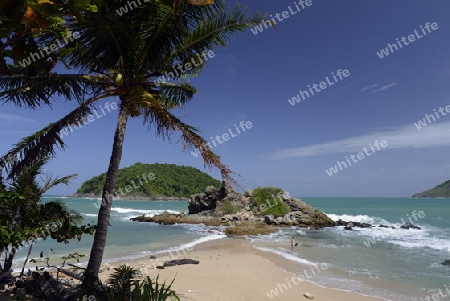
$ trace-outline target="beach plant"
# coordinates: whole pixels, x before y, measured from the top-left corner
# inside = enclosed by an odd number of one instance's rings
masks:
[[[107,295],[105,300],[112,301],[122,300],[139,301],[170,301],[181,300],[171,288],[175,278],[168,284],[165,282],[159,284],[159,274],[154,281],[148,276],[144,280],[135,279],[139,271],[127,265],[123,264],[115,268],[113,273],[110,277],[110,282],[107,291]]]
[[[233,204],[230,200],[225,200],[221,205],[221,210],[226,214],[234,214],[234,213],[238,212],[239,208]]]
[[[290,212],[290,208],[289,205],[282,201],[278,194],[283,192],[284,190],[280,188],[272,187],[258,187],[253,190],[252,195],[253,199],[258,207],[259,214],[266,215],[273,215],[276,217],[281,217]]]
[[[22,270],[22,275],[34,243],[39,239],[46,239],[50,237],[58,242],[69,243],[69,239],[76,238],[80,240],[82,234],[87,233],[93,234],[95,227],[90,225],[84,226],[77,225],[84,219],[78,212],[67,207],[61,200],[55,199],[43,202],[41,198],[44,193],[55,186],[67,183],[76,176],[53,177],[49,175],[40,182],[37,178],[43,174],[43,167],[49,160],[45,158],[40,160],[31,167],[23,169],[11,179],[2,181],[0,188],[0,254],[3,260],[0,264],[0,272],[6,272],[11,269],[16,252],[25,247],[29,248]]]
[[[83,286],[93,288],[97,286],[93,279],[98,275],[106,243],[113,194],[116,184],[127,124],[131,118],[140,118],[145,126],[155,130],[157,136],[168,140],[177,132],[184,150],[199,148],[206,167],[218,167],[224,180],[234,184],[230,171],[210,148],[201,147],[208,143],[199,133],[198,129],[185,123],[174,114],[192,100],[197,90],[185,80],[199,75],[207,62],[202,56],[215,48],[225,46],[232,35],[261,23],[265,16],[260,14],[248,18],[246,9],[238,5],[233,8],[221,1],[216,1],[212,4],[200,6],[190,4],[185,0],[176,1],[170,6],[151,0],[119,18],[117,11],[125,1],[104,0],[95,11],[84,10],[82,18],[66,20],[68,30],[79,33],[79,38],[68,43],[57,55],[65,64],[76,69],[79,73],[28,76],[27,70],[14,65],[7,67],[11,74],[0,76],[0,101],[33,108],[52,104],[52,96],[61,95],[70,100],[78,100],[78,107],[59,120],[48,125],[39,131],[23,139],[4,156],[20,155],[21,160],[11,169],[11,174],[17,173],[40,157],[54,155],[57,148],[64,148],[65,144],[60,134],[63,129],[83,125],[99,100],[110,97],[117,97],[119,101],[119,110],[110,160],[102,193],[102,205],[99,210],[97,226],[87,268],[94,276],[83,282]],[[43,47],[55,42],[55,36],[43,33],[39,41]],[[173,77],[159,81],[166,72],[171,72]],[[186,72],[174,72],[178,69]]]

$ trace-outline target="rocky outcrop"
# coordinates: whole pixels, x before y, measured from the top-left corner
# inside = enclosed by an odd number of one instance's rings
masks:
[[[410,229],[421,230],[421,227],[416,226],[411,223],[407,223],[404,225],[400,226],[401,229],[405,229],[409,230]]]
[[[194,194],[189,198],[188,203],[189,214],[169,214],[167,211],[162,214],[151,217],[142,216],[130,219],[142,222],[156,222],[162,224],[189,223],[201,223],[212,226],[226,225],[234,227],[234,231],[227,231],[231,235],[247,235],[258,234],[258,229],[265,233],[276,231],[276,227],[291,226],[317,228],[335,226],[336,223],[319,210],[307,204],[299,199],[293,198],[286,192],[281,193],[274,197],[265,204],[258,207],[252,197],[252,191],[248,190],[243,194],[234,191],[232,187],[223,181],[221,189],[218,189],[212,186],[207,187],[203,193]],[[276,217],[272,215],[267,215],[263,214],[267,209],[277,205],[277,202],[283,202],[287,204],[291,211],[283,216]]]
[[[375,227],[372,225],[367,223],[355,222],[351,221],[347,222],[348,221],[344,221],[341,219],[339,219],[336,223],[337,226],[342,226],[351,228],[355,227],[362,228],[370,228]],[[381,225],[380,225],[380,227],[385,227]],[[352,230],[350,229],[345,229],[348,230]]]
[[[340,218],[336,223],[337,226],[344,226],[345,231],[346,230],[352,230],[353,227],[365,228],[369,228],[376,227],[372,225],[367,223],[354,222],[350,221],[351,222],[344,221]],[[406,230],[412,229],[421,230],[421,227],[416,226],[410,223],[406,223],[406,224],[399,227],[402,229],[408,229]],[[396,229],[394,226],[390,226],[382,225],[382,224],[377,227]]]
[[[194,264],[199,264],[199,261],[194,260],[190,259],[181,259],[177,260],[165,261],[163,265],[165,267],[175,266],[177,265]]]
[[[322,227],[335,226],[336,224],[332,219],[319,210],[307,204],[299,199],[290,197],[289,194],[284,193],[279,195],[279,199],[289,205],[291,212],[285,215],[282,219],[282,223],[288,225],[296,225],[302,227]]]
[[[446,266],[450,266],[450,260],[446,260],[440,264],[442,264],[442,265]]]

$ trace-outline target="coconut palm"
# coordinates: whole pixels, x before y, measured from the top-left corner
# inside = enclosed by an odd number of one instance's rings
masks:
[[[175,133],[179,133],[184,149],[198,148],[207,167],[218,167],[224,180],[231,181],[231,172],[210,149],[203,147],[208,142],[200,136],[198,129],[185,123],[173,114],[173,110],[181,107],[193,99],[196,89],[185,80],[198,75],[206,64],[206,60],[201,58],[203,53],[220,46],[225,46],[230,36],[262,21],[263,15],[247,18],[245,9],[239,6],[232,8],[217,0],[211,5],[202,6],[190,5],[187,0],[174,1],[174,6],[163,5],[157,0],[149,1],[121,17],[115,12],[124,2],[116,0],[104,0],[97,13],[86,13],[83,19],[69,25],[71,32],[80,32],[80,38],[67,46],[68,50],[60,54],[67,65],[78,69],[80,74],[72,75],[51,74],[47,77],[24,78],[19,75],[0,77],[1,99],[18,104],[26,103],[30,106],[37,106],[43,103],[50,103],[49,96],[58,93],[79,101],[79,106],[64,117],[32,135],[23,139],[6,155],[20,154],[21,161],[10,169],[13,174],[34,161],[39,156],[55,154],[55,148],[65,146],[59,132],[70,126],[82,125],[98,100],[109,97],[118,97],[120,105],[111,156],[102,196],[102,204],[99,210],[97,227],[87,269],[92,276],[87,284],[94,285],[102,260],[109,224],[112,196],[115,188],[127,123],[130,118],[140,118],[149,129],[154,127],[157,136],[168,139]],[[171,71],[174,75],[171,81],[161,80],[161,75]],[[52,36],[42,35],[40,43],[52,44]],[[80,91],[91,91],[90,99],[82,99]],[[188,66],[183,72],[172,72],[179,66]]]

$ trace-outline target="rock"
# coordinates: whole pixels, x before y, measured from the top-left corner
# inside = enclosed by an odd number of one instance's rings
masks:
[[[130,220],[141,222],[153,222],[166,225],[171,224],[179,224],[183,223],[192,224],[197,224],[202,223],[208,226],[236,226],[236,224],[244,223],[248,224],[250,231],[231,231],[232,235],[238,235],[235,233],[255,232],[256,225],[260,226],[263,222],[267,225],[276,227],[283,226],[296,226],[315,229],[325,227],[335,226],[336,223],[320,211],[298,199],[290,197],[289,193],[283,191],[273,198],[278,202],[285,202],[289,207],[291,212],[281,217],[276,217],[269,215],[265,215],[261,209],[252,198],[252,191],[248,190],[243,194],[234,191],[232,186],[223,180],[220,190],[212,186],[207,187],[203,193],[194,194],[189,199],[188,204],[189,214],[171,214],[166,211],[161,214],[150,217],[141,216],[133,218]],[[247,228],[243,224],[242,229]],[[263,232],[267,232],[266,228]]]
[[[152,256],[151,255],[149,259],[157,259],[157,257],[153,255]]]
[[[336,223],[337,226],[347,226],[348,222],[344,221],[341,219],[339,219]]]
[[[219,191],[218,197],[220,200],[224,199],[227,195],[233,192],[234,192],[234,190],[232,186],[228,183],[226,181],[222,181],[222,186]]]
[[[396,229],[396,228],[392,226],[388,226],[384,225],[380,224],[382,225],[379,225],[379,227],[386,228]]]
[[[349,227],[354,228],[352,227],[366,228],[370,228],[375,227],[372,225],[367,223],[353,222],[349,221],[351,222],[344,221],[341,219],[339,219],[336,223],[337,226],[342,226]]]
[[[446,260],[440,264],[442,264],[442,265],[446,266],[450,266],[450,260]]]
[[[289,215],[288,214],[286,215],[282,218],[281,224],[284,225],[291,226],[293,225],[293,221],[291,220]]]
[[[344,229],[347,230],[353,230],[352,226],[345,226]]]
[[[337,222],[335,222],[326,215],[319,210],[307,204],[299,199],[293,198],[282,199],[283,201],[290,206],[291,212],[301,212],[302,214],[301,219],[298,221],[301,226],[306,227],[310,226],[313,227],[322,227],[335,226]]]
[[[164,262],[164,267],[174,266],[176,265],[193,264],[199,264],[199,261],[194,260],[190,259],[181,259],[179,260],[173,260]]]
[[[155,268],[160,269],[165,269],[165,267],[163,266],[158,266]]]
[[[406,224],[399,227],[402,229],[408,229],[406,230],[412,229],[421,230],[421,227],[415,226],[411,223],[406,223]]]
[[[302,295],[306,298],[312,300],[315,298],[313,295],[307,292],[306,292]]]
[[[188,206],[189,214],[194,214],[207,210],[211,210],[216,208],[217,197],[216,199],[216,197],[212,195],[208,195],[208,196],[204,193],[198,193],[200,194],[195,194],[190,197],[188,201]]]
[[[273,215],[265,215],[264,218],[265,223],[269,225],[275,224],[275,220]]]
[[[213,197],[217,196],[218,190],[219,189],[217,189],[213,186],[208,186],[207,188],[206,186],[205,192],[204,192],[206,196],[215,196]]]

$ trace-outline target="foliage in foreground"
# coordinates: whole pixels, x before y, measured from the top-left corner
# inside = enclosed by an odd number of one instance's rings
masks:
[[[43,167],[49,159],[41,159],[29,168],[24,169],[17,175],[6,180],[0,177],[0,253],[2,260],[0,264],[0,272],[6,272],[11,269],[16,252],[25,247],[30,248],[22,269],[22,274],[34,243],[38,240],[50,237],[58,242],[69,243],[69,239],[77,238],[79,241],[84,233],[94,234],[95,225],[77,226],[84,219],[78,212],[69,208],[60,200],[56,199],[45,202],[41,200],[42,195],[51,188],[61,184],[67,184],[75,175],[53,178],[49,175],[42,184],[36,179],[43,174]]]
[[[253,198],[257,206],[263,210],[260,210],[263,215],[273,215],[276,217],[281,217],[290,212],[290,207],[280,199],[277,195],[283,192],[283,189],[274,187],[258,187],[253,190]]]
[[[148,276],[142,281],[135,279],[138,272],[137,270],[126,265],[122,265],[113,269],[116,271],[111,275],[110,282],[107,292],[107,298],[103,300],[114,301],[120,300],[141,301],[170,301],[181,300],[171,288],[172,285],[175,279],[168,284],[165,282],[161,284],[158,284],[159,274],[154,281]]]

